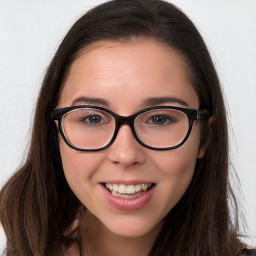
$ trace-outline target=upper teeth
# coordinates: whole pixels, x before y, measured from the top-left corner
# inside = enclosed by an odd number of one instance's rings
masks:
[[[151,184],[142,184],[130,185],[118,184],[114,184],[106,183],[105,185],[107,189],[109,189],[112,193],[112,191],[117,192],[121,194],[133,194],[137,192],[140,192],[141,190],[145,191],[153,185]]]

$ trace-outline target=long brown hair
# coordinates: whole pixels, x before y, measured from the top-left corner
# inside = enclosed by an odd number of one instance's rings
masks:
[[[228,203],[230,197],[237,205],[228,181],[228,138],[226,114],[221,87],[211,58],[204,42],[196,28],[187,16],[172,4],[157,0],[114,0],[98,6],[81,17],[73,26],[64,38],[47,70],[38,99],[35,114],[30,149],[25,163],[9,180],[2,189],[0,196],[0,220],[3,225],[7,238],[6,256],[17,255],[21,256],[34,255],[38,256],[47,255],[62,255],[61,246],[64,241],[62,234],[74,219],[81,204],[68,186],[64,176],[58,146],[57,131],[51,118],[51,112],[57,104],[62,82],[71,64],[82,49],[92,43],[102,40],[130,40],[135,38],[155,40],[174,48],[183,55],[190,69],[192,83],[199,98],[201,108],[210,109],[215,121],[210,125],[204,124],[202,132],[202,143],[208,143],[206,154],[202,159],[198,160],[193,178],[189,187],[182,198],[166,217],[163,227],[151,251],[150,255],[178,256],[182,255],[233,256],[237,254],[237,224],[237,208],[235,207],[233,215],[236,221],[231,221]]]

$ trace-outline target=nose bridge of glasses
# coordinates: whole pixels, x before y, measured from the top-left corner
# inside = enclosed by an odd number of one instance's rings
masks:
[[[118,132],[118,130],[119,130],[121,126],[126,125],[128,125],[131,129],[133,133],[134,131],[134,126],[133,128],[134,119],[134,115],[130,115],[132,116],[117,116],[116,119],[117,127],[116,127]]]

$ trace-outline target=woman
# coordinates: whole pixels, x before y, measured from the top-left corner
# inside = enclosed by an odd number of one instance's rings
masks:
[[[190,20],[174,6],[165,2],[150,0],[115,0],[96,7],[79,19],[64,38],[49,67],[42,85],[37,104],[30,149],[26,162],[2,189],[0,196],[0,220],[5,230],[7,238],[6,255],[197,255],[253,255],[254,251],[246,249],[238,240],[237,219],[231,221],[228,198],[236,202],[228,182],[228,139],[225,108],[217,75],[206,47],[200,35]],[[233,209],[234,216],[237,216],[237,209]]]

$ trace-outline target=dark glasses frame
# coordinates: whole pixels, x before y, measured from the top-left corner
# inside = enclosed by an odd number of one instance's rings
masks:
[[[188,138],[191,132],[194,120],[205,120],[209,118],[211,114],[209,110],[205,109],[201,110],[184,108],[171,106],[157,106],[143,109],[129,116],[121,116],[109,110],[102,107],[89,105],[78,105],[74,106],[56,109],[52,110],[52,119],[58,121],[58,128],[63,139],[67,145],[73,149],[81,151],[96,151],[103,150],[110,146],[114,141],[117,135],[121,125],[128,125],[131,129],[134,136],[138,143],[147,148],[154,150],[169,150],[177,148],[184,144]],[[62,117],[67,113],[75,109],[79,109],[81,108],[88,108],[101,110],[106,112],[114,117],[116,126],[115,125],[115,130],[111,139],[108,144],[102,147],[94,149],[87,149],[79,148],[71,144],[66,137],[63,131],[62,124]],[[134,123],[137,116],[145,112],[152,110],[156,110],[159,109],[171,109],[178,110],[186,114],[188,118],[189,126],[187,133],[184,139],[177,145],[171,147],[167,147],[161,148],[152,147],[142,142],[138,137],[135,130]]]

